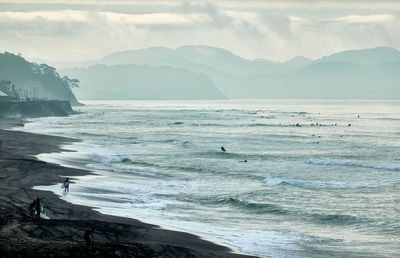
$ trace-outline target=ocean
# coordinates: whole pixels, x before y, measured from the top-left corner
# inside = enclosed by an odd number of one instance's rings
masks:
[[[32,119],[24,126],[23,131],[76,138],[82,141],[64,146],[72,152],[39,154],[40,159],[74,167],[82,167],[93,171],[97,174],[74,179],[68,195],[62,194],[60,183],[52,186],[36,186],[37,189],[50,190],[69,202],[90,206],[103,213],[132,218],[167,227],[190,232],[232,247],[235,251],[263,257],[357,256],[384,257],[400,256],[400,101],[278,100],[231,100],[227,101],[84,101],[85,106],[76,108],[82,113],[66,117],[53,117]],[[227,152],[221,151],[222,145]]]

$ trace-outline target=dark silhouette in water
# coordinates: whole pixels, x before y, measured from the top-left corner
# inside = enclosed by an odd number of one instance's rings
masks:
[[[221,145],[221,150],[222,152],[226,152],[226,149],[222,146]]]
[[[84,234],[84,239],[86,243],[86,250],[92,250],[94,249],[94,245],[93,236],[94,229],[91,229],[87,230]]]
[[[240,162],[242,162],[246,163],[247,161],[247,159],[246,159],[242,161],[238,161]]]

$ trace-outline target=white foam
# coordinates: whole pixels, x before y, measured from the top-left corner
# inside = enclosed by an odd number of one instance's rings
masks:
[[[269,177],[267,178],[263,181],[263,184],[266,186],[268,186],[270,187],[278,185],[284,182],[284,179],[277,177]]]

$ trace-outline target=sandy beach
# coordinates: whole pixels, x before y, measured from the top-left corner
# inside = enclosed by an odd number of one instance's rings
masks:
[[[36,185],[49,185],[62,182],[66,176],[70,177],[88,175],[89,171],[67,168],[58,165],[37,160],[33,155],[60,151],[59,145],[75,140],[65,138],[5,130],[12,126],[21,125],[20,121],[1,120],[0,138],[2,142],[0,149],[0,241],[0,257],[7,257],[150,257],[244,257],[233,253],[229,249],[201,239],[191,234],[161,229],[157,226],[143,223],[136,220],[100,214],[88,207],[70,204],[60,199],[51,192],[40,191],[31,189]],[[42,197],[49,220],[34,221],[29,215],[28,206],[37,197]],[[94,241],[95,247],[93,251],[86,251],[83,236],[84,232],[90,228],[94,229]]]

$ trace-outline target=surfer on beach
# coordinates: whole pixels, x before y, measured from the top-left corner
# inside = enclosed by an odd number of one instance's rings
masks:
[[[36,215],[36,219],[39,220],[40,220],[40,218],[41,206],[40,201],[42,198],[37,197],[35,203]]]
[[[91,229],[87,230],[84,234],[84,239],[86,243],[86,250],[93,250],[94,248],[93,235],[94,229]]]
[[[32,203],[31,202],[29,206],[30,216],[32,218],[34,218],[34,211],[36,208],[35,209],[36,203],[36,198]]]
[[[69,178],[66,178],[66,179],[62,185],[62,188],[64,188],[64,193],[68,193],[69,191]]]

